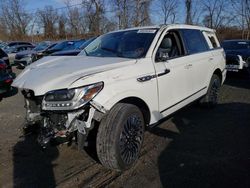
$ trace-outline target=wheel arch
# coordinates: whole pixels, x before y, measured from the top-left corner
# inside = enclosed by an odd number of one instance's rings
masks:
[[[151,118],[150,114],[150,110],[148,106],[145,101],[137,97],[129,97],[122,99],[116,103],[123,103],[132,104],[138,107],[141,111],[143,115],[145,123],[147,126],[150,122],[150,118]]]
[[[218,68],[212,73],[216,75],[220,78],[221,83],[223,81],[222,78],[222,71]]]

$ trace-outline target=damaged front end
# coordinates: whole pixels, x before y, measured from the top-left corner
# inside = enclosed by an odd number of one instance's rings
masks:
[[[105,111],[103,107],[95,103],[92,99],[102,90],[103,86],[103,81],[98,83],[78,88],[70,89],[66,89],[51,91],[47,93],[43,96],[35,96],[33,90],[23,90],[22,92],[25,98],[26,120],[28,125],[38,124],[40,129],[39,130],[38,142],[44,149],[52,140],[55,143],[61,143],[70,141],[75,140],[80,140],[83,142],[87,136],[89,131],[93,128],[94,121],[100,121]],[[82,149],[84,143],[82,143],[78,143],[78,147]],[[80,136],[82,138],[76,138],[76,135]]]

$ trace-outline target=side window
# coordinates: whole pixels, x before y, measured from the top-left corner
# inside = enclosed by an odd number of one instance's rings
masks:
[[[210,49],[213,49],[220,48],[220,45],[218,39],[216,37],[215,33],[204,31],[203,34],[208,44]]]
[[[168,59],[171,59],[176,58],[183,55],[183,47],[179,36],[177,31],[169,31],[164,37],[160,44],[160,45],[157,51],[155,60],[156,62],[165,61]]]
[[[186,49],[188,53],[189,54],[193,54],[203,52],[208,50],[208,46],[206,41],[200,30],[186,29],[182,29],[181,31],[183,38],[185,42]]]
[[[218,48],[218,46],[216,42],[214,37],[213,36],[209,36],[209,39],[212,44],[213,48]]]

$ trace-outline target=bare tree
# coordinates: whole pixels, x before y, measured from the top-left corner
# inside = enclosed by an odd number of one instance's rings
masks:
[[[31,16],[25,11],[25,6],[21,0],[2,0],[1,4],[0,5],[1,10],[0,13],[1,18],[1,22],[8,31],[12,39],[24,39],[26,36],[28,32],[28,27],[31,20]]]
[[[8,31],[6,27],[2,17],[0,17],[0,40],[7,40],[9,35],[8,36]]]
[[[150,14],[150,8],[151,0],[134,0],[134,10],[133,19],[134,17],[133,24],[135,26],[142,26],[149,25],[151,23]]]
[[[231,0],[232,7],[234,11],[234,17],[237,24],[241,29],[242,31],[242,38],[249,39],[250,31],[250,4],[249,0]]]
[[[54,10],[52,6],[47,6],[42,10],[38,10],[37,13],[38,19],[40,23],[44,30],[44,34],[45,38],[52,38],[57,35],[56,25],[58,21],[58,12],[55,10]]]
[[[192,0],[185,0],[186,12],[186,19],[185,23],[188,24],[192,24]]]
[[[228,7],[228,3],[224,0],[214,0],[206,1],[208,0],[203,0],[203,8],[205,15],[204,20],[204,24],[208,27],[216,29],[220,27],[229,23],[230,23],[231,19],[229,15],[227,15],[227,11],[226,11]]]
[[[61,14],[58,18],[58,30],[59,38],[66,38],[66,29],[67,19],[65,15],[63,14]]]
[[[176,19],[176,17],[178,6],[178,2],[179,4],[178,0],[159,0],[160,5],[161,9],[161,14],[163,15],[164,19],[164,24],[168,23],[166,22],[174,23]]]
[[[132,6],[132,1],[130,0],[113,0],[113,3],[112,1],[118,20],[118,27],[119,29],[123,29],[128,27],[131,26],[131,18],[132,14],[131,12]]]
[[[86,19],[88,27],[88,31],[96,35],[102,34],[101,33],[101,24],[102,20],[104,17],[105,12],[104,1],[102,0],[89,0],[84,3],[85,8],[86,6],[86,11],[85,15],[87,19]]]
[[[80,33],[81,32],[80,29],[81,28],[80,25],[81,21],[80,23],[81,16],[82,17],[80,12],[80,8],[76,7],[72,7],[71,1],[70,0],[66,0],[65,2],[67,9],[67,16],[68,22],[70,33],[74,36],[78,36]]]

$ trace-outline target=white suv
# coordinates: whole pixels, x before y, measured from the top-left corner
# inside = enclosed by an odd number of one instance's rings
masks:
[[[100,161],[105,167],[123,171],[128,168],[137,160],[143,141],[145,127],[156,125],[159,121],[188,104],[199,99],[202,104],[213,107],[217,102],[218,91],[225,79],[226,73],[224,52],[217,39],[214,30],[202,27],[183,25],[166,25],[162,26],[142,27],[112,32],[100,36],[91,43],[77,57],[46,57],[27,67],[14,81],[13,86],[21,89],[25,98],[27,114],[26,119],[28,124],[40,124],[39,142],[44,148],[52,138],[55,141],[63,138],[67,141],[76,140],[80,150],[84,148],[90,132],[97,129],[96,140],[96,149]]]

